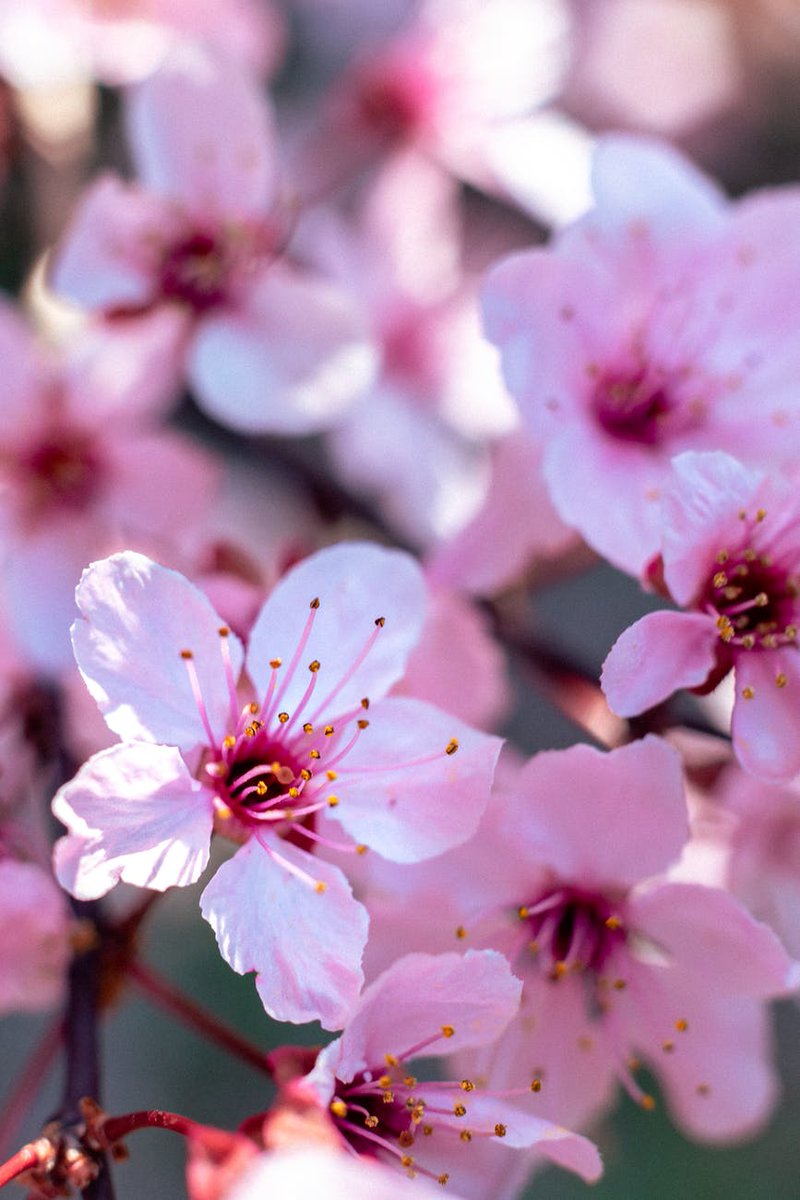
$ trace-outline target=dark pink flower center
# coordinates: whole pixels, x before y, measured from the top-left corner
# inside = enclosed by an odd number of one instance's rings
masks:
[[[613,905],[605,895],[568,886],[553,888],[518,910],[519,918],[526,923],[530,935],[528,946],[536,955],[539,963],[554,981],[570,970],[585,970],[597,973],[602,970],[612,952],[625,942],[626,934],[623,924]]]
[[[83,435],[69,432],[51,434],[40,441],[23,456],[19,464],[33,509],[38,513],[51,507],[66,508],[78,511],[85,509],[95,497],[102,477],[102,469],[91,439]]]
[[[207,232],[193,232],[170,247],[161,265],[160,286],[164,299],[180,301],[201,314],[224,303],[227,298],[231,267],[228,249],[220,237]]]
[[[752,547],[737,551],[721,550],[717,556],[717,569],[709,582],[701,607],[717,614],[717,625],[722,641],[728,645],[745,649],[773,649],[796,641],[798,625],[798,583],[783,566],[774,563],[768,554],[760,553]],[[764,519],[759,509],[757,521]]]
[[[616,439],[648,446],[656,446],[663,440],[665,419],[675,406],[664,381],[655,378],[649,370],[642,368],[630,373],[611,373],[604,376],[596,383],[591,402],[593,413],[603,430]]]

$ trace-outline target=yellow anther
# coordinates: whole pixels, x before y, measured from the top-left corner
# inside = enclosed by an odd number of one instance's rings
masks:
[[[437,1181],[441,1186],[445,1186],[449,1180],[449,1173],[443,1173],[437,1177]]]
[[[775,682],[777,687],[781,688],[785,687],[788,681],[785,672],[780,672],[776,675]]]
[[[455,931],[455,935],[457,939],[461,940],[465,939],[467,935],[467,931],[463,925],[459,925]]]
[[[365,710],[369,709],[370,705],[370,701],[368,697],[363,697],[360,701],[360,706]]]
[[[442,1035],[446,1038],[450,1038],[454,1036],[455,1030],[452,1025],[443,1025],[441,1028]]]
[[[249,724],[245,729],[245,733],[247,737],[251,738],[255,737],[258,731],[258,727],[253,724]]]
[[[219,804],[215,810],[216,817],[224,821],[230,820],[233,815],[232,810],[226,804]]]
[[[295,799],[299,797],[300,793],[297,787],[292,786],[288,790],[288,794],[290,798]]]
[[[641,1096],[640,1105],[645,1111],[652,1112],[656,1106],[656,1101],[652,1095],[645,1093]]]
[[[381,629],[385,624],[385,617],[380,617],[375,619],[375,625]]]
[[[282,664],[282,658],[272,658],[269,663],[270,666],[273,670],[277,670]]]
[[[759,607],[766,607],[769,603],[769,598],[766,592],[761,591],[754,599],[753,603]]]
[[[218,633],[221,638],[226,638],[230,636],[230,631],[229,626],[223,625],[218,628]]]
[[[365,719],[359,719],[357,722],[357,727],[362,730],[366,729],[369,725],[369,721]]]
[[[433,1132],[433,1127],[429,1124],[423,1124],[422,1128],[422,1132],[424,1136],[431,1136]]]
[[[755,645],[755,638],[752,634],[748,634],[743,636],[741,642],[742,646],[746,649],[752,649]]]
[[[494,1127],[494,1131],[495,1135],[502,1138],[506,1136],[507,1130],[506,1126],[501,1123],[497,1123]]]
[[[610,915],[605,921],[605,927],[611,931],[619,929],[622,923],[620,918],[615,915]]]
[[[227,735],[223,740],[222,745],[224,749],[232,749],[236,744],[236,738],[232,735]]]
[[[327,805],[332,808],[338,806],[339,802],[340,802],[338,796],[332,795],[327,798]]]
[[[560,979],[569,971],[566,963],[562,961],[558,961],[553,965],[552,976],[555,979]]]
[[[303,780],[307,782],[312,778],[312,773],[308,768],[304,768],[300,770],[300,775]]]
[[[333,735],[335,731],[333,725],[327,725],[324,729],[324,736],[329,737]]]
[[[315,659],[308,664],[308,668],[310,672],[315,673],[319,671],[321,665],[319,660]]]
[[[395,1067],[399,1065],[399,1060],[395,1055],[387,1052],[384,1056],[384,1060],[388,1067]]]
[[[316,749],[312,749],[309,754],[309,757],[313,760],[319,760],[321,756],[320,751]]]
[[[750,686],[745,686],[741,692],[742,697],[746,700],[752,700],[754,697],[754,689]]]
[[[452,738],[448,743],[446,747],[445,752],[447,755],[451,756],[456,753],[459,748],[459,744],[457,738]]]
[[[716,557],[717,563],[722,564],[726,563],[730,557],[729,550],[724,549],[719,551]]]
[[[414,1160],[411,1155],[403,1155],[401,1158],[401,1165],[406,1168],[413,1166]]]
[[[320,601],[318,597],[315,597],[310,603],[310,608],[315,610],[320,607]]]
[[[612,984],[613,988],[620,991],[625,989],[626,985],[626,981],[620,978],[616,978]]]
[[[755,550],[751,548],[748,548],[743,551],[743,557],[746,562],[751,563],[755,561],[757,557]]]
[[[674,1043],[671,1039],[667,1039],[662,1042],[662,1050],[667,1053],[671,1053],[674,1049]]]
[[[459,1085],[461,1089],[466,1092],[470,1092],[474,1091],[475,1087],[474,1083],[468,1079],[461,1080]]]
[[[465,1116],[467,1111],[466,1107],[461,1103],[455,1103],[453,1110],[455,1116],[460,1118]]]
[[[766,510],[762,508],[759,508],[756,513],[756,521],[760,523],[764,520],[767,514]]]
[[[384,1104],[392,1104],[395,1098],[392,1089],[386,1089],[382,1094],[381,1099]]]
[[[530,1085],[530,1091],[534,1093],[539,1093],[542,1089],[542,1083],[541,1079],[537,1077],[533,1079]]]
[[[460,1139],[464,1142],[470,1142],[472,1139],[472,1135],[470,1131],[466,1129],[460,1131]]]
[[[338,1098],[334,1098],[330,1104],[330,1111],[336,1116],[340,1118],[346,1117],[348,1112],[348,1108],[345,1102]]]
[[[192,651],[188,649],[182,649],[180,652],[180,657],[184,660],[191,660],[194,656]]]
[[[259,705],[254,702],[250,702],[247,706],[247,710],[249,711],[251,715],[256,715],[259,710]]]
[[[303,724],[303,731],[308,735],[313,734],[313,725],[309,722]]]
[[[785,637],[789,640],[796,640],[798,633],[797,626],[791,624],[786,626],[784,633]]]
[[[528,907],[523,905],[518,908],[517,914],[520,919],[526,919],[529,915],[529,911]]]
[[[289,712],[280,712],[278,715],[278,719],[281,724],[287,723],[289,719]]]
[[[266,794],[268,789],[267,784],[263,780],[259,780],[256,786],[256,791],[258,795],[262,796]]]
[[[398,1142],[401,1147],[408,1148],[414,1144],[414,1136],[410,1130],[402,1130],[398,1136]]]
[[[403,1080],[404,1085],[410,1088],[414,1088],[418,1081],[416,1077],[409,1074],[404,1077]]]
[[[356,853],[361,856],[365,855],[368,850],[368,846],[365,844],[358,844],[356,847]]]
[[[338,776],[336,771],[332,770],[326,770],[326,778],[332,782],[336,780]]]
[[[680,1018],[675,1021],[675,1029],[680,1032],[686,1032],[688,1029],[688,1021],[684,1018]]]
[[[392,1081],[391,1076],[387,1074],[383,1074],[378,1080],[378,1085],[383,1089],[390,1088]]]
[[[376,1128],[379,1124],[379,1118],[374,1115],[370,1115],[365,1118],[365,1122],[366,1127],[372,1129]]]
[[[316,881],[314,887],[315,885],[315,890],[319,895],[325,892],[327,888],[327,884],[323,881]]]
[[[724,588],[728,583],[728,578],[725,572],[717,572],[713,578],[713,583],[716,588]]]

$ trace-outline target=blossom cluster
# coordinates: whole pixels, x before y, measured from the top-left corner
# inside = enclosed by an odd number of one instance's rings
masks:
[[[0,299],[0,480],[4,501],[0,531],[0,1011],[54,1010],[45,1056],[64,1046],[65,1098],[57,1117],[0,1169],[0,1186],[20,1177],[33,1197],[114,1195],[111,1162],[135,1150],[136,1129],[166,1127],[185,1136],[188,1200],[251,1200],[311,1195],[512,1200],[554,1164],[593,1184],[620,1154],[601,1124],[623,1093],[647,1113],[661,1105],[687,1140],[724,1146],[759,1136],[780,1104],[770,1002],[800,993],[800,509],[796,489],[800,465],[800,193],[792,184],[765,187],[733,200],[677,147],[678,117],[594,137],[586,110],[555,119],[580,66],[574,6],[539,0],[421,0],[411,3],[140,0],[91,7],[76,0],[9,0],[0,16],[0,71],[18,98],[20,137],[37,135],[85,178],[25,263],[25,287]],[[158,1106],[109,1117],[83,1083],[97,1078],[97,1028],[134,986],[264,1073],[264,1105],[231,1129]],[[147,962],[138,936],[171,888],[191,891],[230,972],[251,977],[271,1054],[245,1040],[216,996],[210,1013]],[[548,642],[531,616],[548,581],[575,578],[590,593],[601,561],[638,584],[648,611],[600,649],[601,671],[579,665],[580,647]],[[104,117],[70,141],[46,106],[33,121],[32,90],[105,87]],[[573,721],[571,744],[558,749],[539,714],[543,703]],[[586,21],[613,43],[612,4],[587,5]],[[722,58],[696,108],[726,103]],[[0,1120],[0,1142],[33,1099],[24,1086]],[[46,35],[50,55],[34,68],[28,45]],[[106,123],[114,144],[106,158],[92,140]],[[681,114],[678,85],[663,110]]]

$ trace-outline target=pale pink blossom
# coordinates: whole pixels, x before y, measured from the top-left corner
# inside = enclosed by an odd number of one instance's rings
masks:
[[[0,540],[9,623],[22,653],[34,666],[52,672],[72,662],[67,631],[74,614],[73,590],[87,561],[123,543],[173,544],[176,536],[188,536],[206,514],[218,477],[211,458],[186,438],[156,424],[165,403],[159,380],[161,353],[157,341],[121,337],[110,344],[94,329],[88,330],[59,356],[47,354],[9,303],[0,303],[0,349],[6,365],[0,385],[0,485],[3,501]]]
[[[32,862],[25,862],[9,857],[0,857],[0,1013],[48,1008],[59,1002],[63,994],[66,971],[70,957],[69,916],[65,896],[46,869]]]
[[[549,1158],[593,1180],[602,1172],[598,1152],[590,1142],[536,1115],[532,1094],[539,1090],[539,1080],[532,1080],[512,1096],[495,1094],[469,1079],[419,1080],[414,1074],[414,1062],[419,1056],[448,1054],[494,1042],[518,1009],[521,987],[502,955],[490,951],[435,955],[413,954],[399,959],[365,990],[341,1037],[322,1050],[311,1073],[290,1086],[300,1094],[310,1091],[331,1120],[344,1144],[359,1152],[445,1183],[450,1182],[466,1196],[482,1195],[480,1144],[487,1139],[498,1140],[506,1151],[538,1146]],[[506,1169],[515,1169],[510,1156]]]
[[[150,73],[173,48],[187,41],[202,41],[217,48],[245,66],[261,73],[274,70],[281,58],[285,36],[283,19],[270,0],[5,0],[0,11],[0,64],[4,75],[18,88],[57,87],[92,78],[113,86],[130,83]]]
[[[496,266],[484,284],[484,311],[487,334],[501,349],[506,381],[535,437],[544,444],[544,474],[559,515],[612,563],[637,574],[657,551],[660,523],[659,501],[674,455],[685,450],[724,449],[751,463],[777,465],[793,461],[798,453],[797,371],[800,341],[790,315],[800,276],[800,194],[795,188],[764,190],[731,206],[713,183],[665,145],[622,135],[601,139],[593,162],[594,209],[556,237],[551,246],[516,254]]]
[[[367,911],[354,899],[344,872],[325,859],[326,850],[369,851],[398,862],[412,862],[441,853],[472,835],[485,805],[499,743],[419,700],[386,696],[419,636],[424,610],[424,582],[410,556],[365,545],[342,545],[320,552],[291,570],[272,591],[250,633],[246,662],[240,640],[222,622],[206,598],[183,577],[136,554],[119,554],[87,569],[76,594],[81,616],[73,630],[75,658],[110,727],[126,740],[92,758],[56,796],[54,811],[70,831],[56,849],[57,877],[75,895],[86,898],[104,894],[119,880],[159,890],[196,882],[207,864],[214,827],[242,846],[206,886],[200,905],[215,930],[223,957],[241,974],[253,970],[267,1011],[285,1021],[321,1020],[328,1028],[340,1026],[362,983],[360,962],[367,931]],[[338,824],[348,841],[330,837]]]
[[[551,1117],[577,1126],[604,1109],[619,1083],[647,1109],[654,1103],[637,1082],[632,1061],[642,1061],[656,1075],[675,1121],[693,1138],[722,1142],[753,1135],[768,1118],[776,1097],[776,1079],[770,1061],[766,1001],[798,988],[800,974],[770,929],[756,921],[723,889],[670,880],[665,874],[678,859],[689,834],[678,753],[658,738],[650,737],[605,755],[586,746],[538,754],[520,773],[513,792],[507,797],[504,831],[510,849],[503,859],[502,878],[484,880],[485,908],[463,924],[462,944],[493,944],[504,951],[524,984],[521,1012],[494,1048],[462,1068],[468,1072],[490,1072],[493,1087],[520,1085],[527,1064],[537,1064]]]
[[[680,687],[707,689],[734,670],[735,696],[731,724],[734,751],[742,765],[753,774],[771,781],[788,780],[800,771],[800,718],[796,702],[800,681],[797,633],[800,627],[798,509],[794,486],[745,466],[724,453],[684,454],[674,460],[674,482],[664,490],[662,555],[651,571],[662,576],[666,594],[684,610],[648,613],[620,636],[605,661],[601,684],[612,709],[622,716],[631,716],[660,702]]]
[[[240,431],[308,432],[326,426],[370,383],[374,357],[353,304],[339,288],[290,263],[284,252],[294,214],[282,195],[272,114],[254,79],[229,60],[215,59],[197,47],[185,47],[130,93],[127,111],[129,138],[139,180],[130,184],[109,173],[97,178],[83,198],[54,262],[55,287],[71,299],[109,317],[159,320],[171,338],[173,376],[185,375],[210,415]]]

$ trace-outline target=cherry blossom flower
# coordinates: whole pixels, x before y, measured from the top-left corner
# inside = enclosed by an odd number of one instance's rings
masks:
[[[691,1137],[724,1142],[754,1134],[768,1117],[775,1099],[776,1082],[769,1059],[765,1001],[800,986],[800,969],[790,960],[771,930],[755,921],[723,889],[670,880],[664,873],[677,861],[689,833],[678,754],[662,740],[651,736],[606,755],[586,746],[538,754],[521,771],[507,805],[504,831],[509,846],[500,880],[485,879],[485,908],[460,931],[467,944],[491,943],[504,951],[525,985],[520,1013],[498,1044],[464,1069],[491,1073],[492,1087],[519,1085],[521,1064],[535,1064],[547,1093],[549,1113],[570,1126],[579,1125],[604,1108],[618,1082],[647,1110],[655,1103],[635,1080],[636,1063],[643,1061],[656,1074],[676,1121]]]
[[[533,1080],[512,1097],[497,1096],[470,1080],[420,1080],[413,1073],[413,1061],[421,1055],[450,1053],[493,1042],[518,1009],[521,987],[502,956],[490,950],[465,954],[411,955],[401,958],[365,990],[341,1037],[322,1050],[311,1073],[289,1086],[301,1093],[311,1091],[326,1110],[344,1143],[359,1152],[445,1183],[451,1180],[463,1195],[481,1195],[480,1160],[474,1148],[485,1139],[500,1140],[505,1148],[518,1149],[536,1144],[553,1160],[593,1180],[601,1173],[600,1157],[591,1142],[528,1112],[519,1098],[539,1091],[541,1082]]]
[[[125,741],[94,756],[56,796],[53,810],[70,831],[56,849],[57,877],[75,896],[102,896],[119,880],[156,889],[196,882],[208,862],[210,836],[215,827],[241,846],[207,885],[200,902],[204,917],[213,925],[223,957],[240,973],[256,970],[258,991],[270,1015],[298,1022],[318,1018],[329,1028],[340,1027],[361,986],[360,960],[367,933],[367,912],[353,897],[343,872],[323,857],[328,849],[369,850],[393,861],[412,862],[439,854],[472,835],[485,805],[499,743],[419,700],[386,696],[419,635],[425,606],[422,573],[407,555],[370,546],[344,544],[320,552],[291,570],[272,591],[251,631],[242,681],[243,647],[200,592],[180,575],[129,552],[89,567],[76,593],[80,613],[72,634],[78,664],[110,727]],[[331,839],[331,818],[347,833],[347,843]]]
[[[489,273],[483,292],[487,334],[501,349],[506,380],[534,436],[544,444],[544,473],[559,516],[613,563],[637,575],[658,549],[660,496],[674,455],[685,450],[723,449],[757,465],[787,464],[798,453],[796,377],[800,343],[789,315],[800,272],[795,231],[800,224],[800,196],[795,189],[765,191],[730,206],[712,183],[666,146],[632,137],[601,138],[593,164],[594,209],[556,237],[551,246],[512,255]]]
[[[629,716],[653,706],[680,687],[709,688],[733,669],[736,682],[732,722],[733,747],[741,764],[754,775],[773,781],[787,780],[800,771],[800,726],[795,695],[800,686],[800,663],[796,641],[800,618],[798,578],[800,551],[797,541],[798,509],[793,486],[742,465],[722,452],[712,454],[683,454],[674,460],[675,481],[664,493],[662,557],[653,565],[651,575],[662,574],[667,593],[684,611],[659,611],[645,616],[621,635],[604,663],[602,685],[610,705],[620,716]]]
[[[176,536],[187,537],[205,515],[218,479],[212,458],[181,436],[155,424],[165,402],[159,381],[160,349],[157,342],[131,337],[117,339],[112,347],[94,330],[88,330],[60,356],[47,356],[10,303],[0,306],[0,346],[6,366],[0,390],[3,400],[0,427],[0,484],[4,502],[0,538],[9,623],[22,653],[37,667],[52,672],[72,663],[67,631],[74,614],[73,590],[87,561],[126,542],[170,545]]]
[[[36,863],[20,861],[10,857],[0,857],[0,1013],[36,1010],[53,1006],[61,1000],[70,952],[69,933],[70,921],[64,895],[48,872]]]
[[[151,72],[172,48],[187,40],[201,40],[216,47],[247,67],[263,73],[276,67],[282,52],[285,33],[281,16],[268,0],[87,0],[6,0],[0,12],[0,61],[4,75],[18,87],[62,86],[91,77],[113,86],[131,83]]]
[[[283,253],[289,233],[290,211],[281,198],[272,115],[254,80],[229,60],[215,60],[197,47],[184,47],[131,93],[127,112],[129,135],[139,182],[129,184],[108,173],[96,179],[82,200],[55,261],[53,280],[57,289],[73,300],[109,317],[140,320],[147,314],[171,340],[173,374],[185,373],[209,414],[238,430],[305,433],[325,426],[365,388],[372,378],[374,353],[363,334],[357,312],[341,290],[287,263]]]

